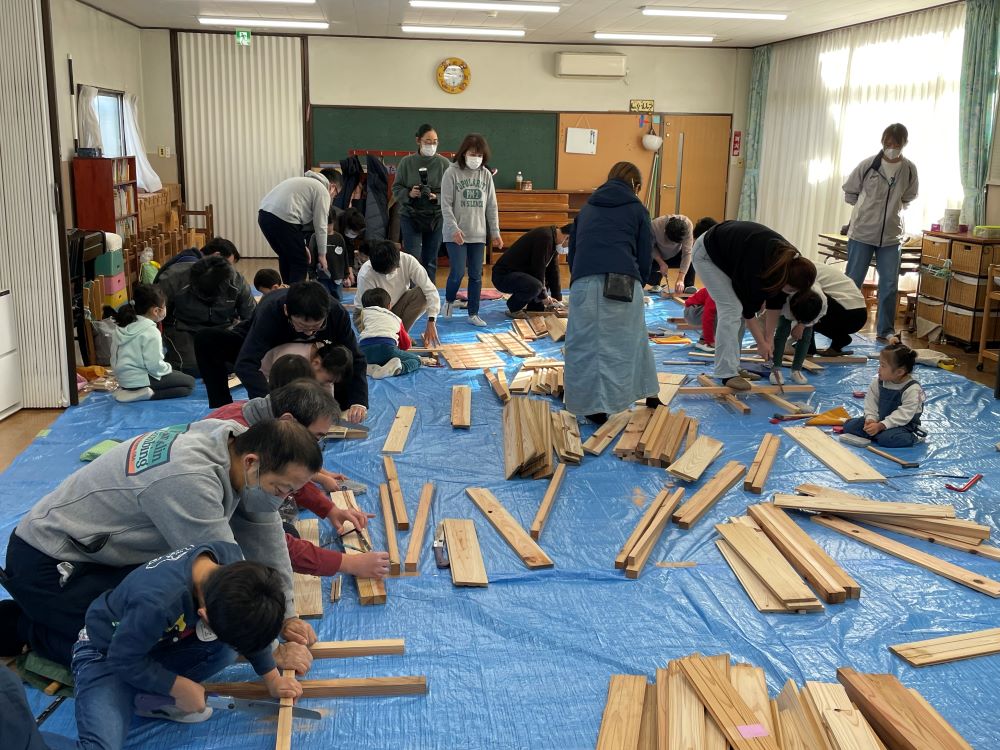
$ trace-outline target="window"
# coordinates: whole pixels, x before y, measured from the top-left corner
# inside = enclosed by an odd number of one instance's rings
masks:
[[[125,156],[123,109],[123,94],[110,91],[100,90],[96,102],[103,146],[103,156],[111,158]]]

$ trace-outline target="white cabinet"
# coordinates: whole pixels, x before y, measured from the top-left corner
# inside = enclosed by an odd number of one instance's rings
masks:
[[[20,356],[14,320],[14,306],[10,290],[1,290],[0,295],[0,420],[21,409],[22,402],[22,390]]]

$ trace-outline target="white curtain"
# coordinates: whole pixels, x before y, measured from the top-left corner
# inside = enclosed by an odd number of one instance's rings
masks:
[[[137,99],[135,95],[126,93],[123,97],[123,110],[126,154],[135,157],[138,189],[148,192],[156,192],[162,188],[162,182],[152,167],[147,157],[138,123],[137,106]]]
[[[80,85],[78,92],[77,102],[78,124],[78,140],[80,148],[94,148],[103,149],[103,144],[100,123],[97,106],[98,89],[92,86]]]
[[[961,206],[963,195],[959,169],[959,92],[965,12],[964,2],[775,45],[773,46],[763,131],[757,220],[783,234],[805,254],[815,258],[819,231],[838,231],[849,219],[850,207],[844,203],[841,185],[856,165],[879,152],[882,130],[897,121],[909,128],[909,144],[903,152],[918,169],[920,193],[904,215],[906,233],[917,234],[939,220],[945,208]]]

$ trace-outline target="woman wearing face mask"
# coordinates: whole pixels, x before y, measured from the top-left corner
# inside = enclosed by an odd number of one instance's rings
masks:
[[[442,179],[451,162],[437,153],[439,141],[437,131],[429,124],[422,124],[416,133],[417,152],[403,158],[399,163],[392,190],[394,198],[401,206],[400,217],[400,226],[403,249],[418,259],[432,281],[435,279],[438,253],[442,242],[442,221],[440,199]]]
[[[739,221],[726,221],[714,226],[696,240],[692,252],[694,267],[717,308],[714,375],[728,387],[741,391],[751,390],[750,380],[758,378],[739,367],[742,338],[740,325],[744,323],[756,341],[759,355],[766,360],[771,359],[775,333],[781,312],[789,294],[809,289],[816,280],[816,269],[813,263],[800,255],[797,249],[778,233],[761,224]],[[757,315],[763,310],[767,310],[761,318]]]
[[[450,261],[450,269],[446,289],[446,303],[444,317],[450,317],[455,304],[458,291],[468,266],[468,308],[469,322],[476,326],[486,326],[479,313],[486,236],[492,237],[493,248],[502,249],[503,243],[500,237],[496,196],[491,172],[482,165],[490,156],[489,146],[482,135],[473,133],[465,137],[442,180],[441,205],[443,220],[443,233]]]
[[[567,410],[597,423],[604,423],[609,415],[623,410],[644,397],[649,405],[658,405],[658,384],[655,365],[645,322],[642,288],[647,281],[652,261],[653,236],[648,212],[638,197],[642,184],[642,175],[634,163],[620,162],[611,167],[607,182],[596,190],[577,216],[569,236],[568,259],[571,276],[569,315],[565,349],[565,402]]]
[[[853,207],[848,230],[848,258],[846,273],[861,288],[874,255],[878,279],[878,302],[877,335],[879,341],[887,341],[895,335],[895,318],[900,258],[900,243],[903,233],[902,212],[918,194],[918,177],[915,165],[900,154],[908,141],[908,130],[897,122],[887,127],[882,134],[882,150],[875,156],[864,159],[852,172],[843,186],[845,201]]]
[[[528,312],[542,312],[548,307],[561,306],[562,297],[558,258],[568,253],[568,243],[572,225],[568,224],[562,227],[548,226],[535,228],[527,232],[515,241],[499,258],[492,268],[492,279],[494,287],[499,291],[509,295],[507,315],[512,318],[526,318]]]

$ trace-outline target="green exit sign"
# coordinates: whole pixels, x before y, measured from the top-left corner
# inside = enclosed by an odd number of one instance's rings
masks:
[[[250,30],[236,30],[235,35],[236,41],[239,46],[250,46],[251,40],[251,34]]]

